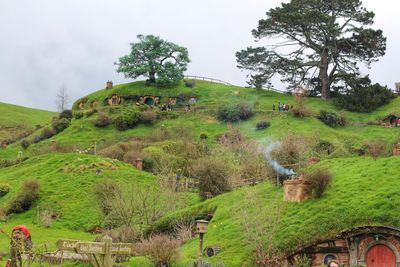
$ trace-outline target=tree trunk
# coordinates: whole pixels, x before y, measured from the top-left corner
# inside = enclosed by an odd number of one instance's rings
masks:
[[[149,82],[151,83],[155,83],[156,82],[155,73],[156,72],[149,72]]]
[[[329,65],[328,58],[328,50],[326,49],[324,49],[321,56],[321,60],[319,68],[320,69],[319,74],[319,75],[321,82],[321,91],[322,99],[326,99],[325,100],[330,98],[330,85],[328,71],[328,63]]]

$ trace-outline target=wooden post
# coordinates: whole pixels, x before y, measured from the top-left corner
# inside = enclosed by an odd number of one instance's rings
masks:
[[[107,235],[103,237],[102,240],[105,244],[105,252],[103,262],[103,266],[106,267],[112,267],[113,265],[113,261],[111,255],[112,238],[109,236]]]
[[[200,233],[199,236],[199,243],[198,260],[198,266],[196,267],[203,267],[202,257],[203,255],[203,245],[204,233]]]

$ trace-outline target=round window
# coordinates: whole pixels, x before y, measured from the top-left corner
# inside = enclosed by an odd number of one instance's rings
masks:
[[[335,256],[331,254],[327,255],[324,257],[324,264],[327,265],[328,265],[328,263],[332,260],[336,259],[336,256]]]

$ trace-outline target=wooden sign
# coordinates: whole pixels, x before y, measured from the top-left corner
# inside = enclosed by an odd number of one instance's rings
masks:
[[[76,246],[76,249],[78,253],[87,254],[105,254],[105,243],[103,242],[78,242]]]
[[[79,242],[82,242],[78,240],[62,239],[64,240],[58,240],[57,243],[57,247],[59,250],[70,251],[76,251],[76,247]]]
[[[111,254],[116,255],[129,255],[133,254],[134,250],[134,245],[129,243],[116,243],[111,245]]]
[[[57,246],[59,250],[72,251],[82,254],[87,254],[92,263],[96,267],[112,267],[114,259],[111,255],[132,255],[134,251],[134,245],[130,243],[112,243],[111,237],[106,236],[102,238],[102,242],[90,242],[86,241],[74,240],[65,239],[57,241]]]

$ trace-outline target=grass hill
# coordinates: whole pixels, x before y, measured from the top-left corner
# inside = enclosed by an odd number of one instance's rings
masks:
[[[201,133],[208,137],[204,142],[211,148],[218,146],[217,137],[226,132],[231,125],[217,120],[216,115],[221,106],[232,103],[248,102],[256,112],[250,119],[232,124],[250,141],[276,140],[290,133],[313,139],[324,140],[334,145],[336,151],[328,155],[321,155],[322,161],[309,169],[326,168],[333,173],[333,183],[323,197],[296,204],[283,203],[283,190],[267,181],[252,187],[243,187],[202,202],[189,193],[183,195],[188,199],[186,208],[173,210],[158,221],[153,230],[170,230],[175,219],[185,216],[209,213],[214,213],[204,245],[220,245],[223,251],[208,260],[214,264],[222,262],[227,266],[251,266],[255,242],[271,243],[281,253],[293,252],[299,246],[330,237],[356,226],[378,224],[400,226],[400,222],[397,218],[400,201],[398,177],[396,169],[400,159],[395,157],[384,157],[374,160],[367,156],[358,156],[366,142],[382,138],[388,149],[399,140],[399,128],[382,127],[378,122],[389,113],[400,113],[400,102],[399,98],[371,113],[358,113],[339,110],[329,101],[323,101],[318,98],[304,98],[304,104],[311,115],[300,119],[287,112],[272,111],[272,105],[277,106],[278,102],[299,106],[294,97],[280,93],[197,81],[194,88],[187,88],[183,83],[173,88],[160,88],[148,86],[141,82],[118,85],[111,89],[101,89],[74,102],[74,114],[81,113],[82,117],[72,119],[69,127],[50,138],[34,144],[23,150],[18,142],[0,151],[0,159],[14,159],[20,150],[29,160],[6,168],[0,168],[0,182],[10,184],[12,191],[0,200],[0,207],[9,202],[19,189],[25,179],[36,178],[42,186],[39,199],[32,210],[12,216],[1,226],[8,231],[17,223],[27,224],[40,235],[38,241],[53,241],[61,237],[94,239],[86,230],[100,222],[101,218],[95,202],[93,188],[96,183],[107,178],[123,183],[132,182],[142,185],[155,185],[159,178],[149,173],[135,170],[131,165],[119,161],[93,155],[77,154],[76,150],[93,152],[94,144],[99,151],[132,140],[146,140],[162,129],[187,129],[193,132],[195,141],[199,143]],[[158,112],[157,120],[152,124],[140,124],[126,131],[118,131],[113,124],[104,127],[96,127],[93,123],[101,113],[115,119],[126,109],[140,110],[136,103],[140,97],[145,95],[159,96],[163,105],[171,96],[178,99],[178,105],[170,112]],[[147,144],[145,150],[165,155],[167,160],[180,162],[186,160],[185,156],[177,155],[177,151],[186,144],[168,139]],[[53,207],[62,216],[49,228],[39,227],[36,221],[38,207]],[[334,111],[347,118],[346,126],[333,128],[326,125],[317,118],[320,110]],[[198,239],[194,238],[185,243],[180,250],[179,266],[185,266],[196,259]],[[125,97],[126,101],[118,106],[111,107],[106,104],[108,98],[114,94]],[[261,131],[256,131],[256,124],[261,121],[270,121],[271,127]],[[196,97],[197,102],[191,105],[191,111],[184,111],[185,103],[192,97]],[[49,122],[54,113],[36,116],[42,123]],[[141,259],[132,259],[131,266],[146,266]],[[0,250],[6,250],[7,242],[0,241]],[[255,229],[260,232],[257,236],[247,229]],[[84,110],[79,110],[79,103],[84,103]],[[97,105],[94,115],[92,106],[96,101]],[[23,118],[15,120],[18,124],[23,124]],[[6,125],[0,114],[0,125]],[[26,138],[33,139],[38,131]],[[102,169],[101,175],[96,174],[96,169]],[[58,149],[52,149],[55,142]],[[159,177],[171,174],[162,173]]]
[[[207,260],[213,263],[224,262],[226,266],[253,266],[250,259],[257,239],[254,234],[259,234],[261,239],[267,243],[272,228],[274,235],[271,242],[283,253],[289,253],[304,245],[331,238],[342,232],[359,226],[372,225],[381,225],[400,226],[400,221],[398,215],[400,211],[400,185],[398,180],[397,169],[400,159],[395,157],[382,158],[375,161],[369,157],[356,157],[354,158],[325,160],[312,168],[327,168],[333,173],[333,183],[323,197],[319,199],[308,200],[302,203],[284,203],[282,189],[278,188],[267,182],[253,187],[248,187],[225,194],[204,202],[193,207],[170,215],[169,220],[186,212],[189,213],[197,211],[214,210],[214,216],[209,226],[209,231],[205,237],[205,246],[221,245],[222,249],[221,253]],[[196,259],[196,251],[198,247],[198,239],[193,239],[184,245],[181,252],[183,256],[182,266]],[[260,232],[250,233],[245,230],[247,226],[252,226],[252,230]],[[277,223],[274,229],[271,223]],[[278,216],[275,209],[279,210]]]
[[[46,124],[50,123],[52,118],[56,113],[48,111],[29,108],[24,107],[10,104],[0,103],[0,143],[7,140],[18,140],[18,138],[31,134],[35,130],[42,127]]]

